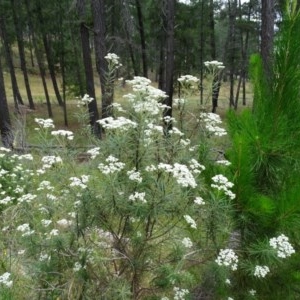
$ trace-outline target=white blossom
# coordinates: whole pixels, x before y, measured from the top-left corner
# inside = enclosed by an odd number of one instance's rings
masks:
[[[55,130],[57,131],[53,131],[52,130],[51,135],[58,136],[62,136],[69,140],[73,140],[74,138],[74,133],[72,131],[64,130]]]
[[[107,164],[100,163],[98,166],[99,169],[104,175],[111,174],[118,172],[119,172],[125,167],[125,163],[120,162],[118,159],[111,155],[106,159],[106,162]]]
[[[204,205],[205,203],[205,202],[202,197],[198,197],[200,196],[197,197],[194,199],[194,203],[198,205]]]
[[[121,117],[114,118],[112,117],[103,118],[103,119],[97,121],[103,128],[108,129],[118,129],[122,132],[128,130],[128,129],[137,127],[137,123],[126,118],[121,116]]]
[[[269,267],[267,266],[260,266],[258,265],[255,267],[254,276],[260,278],[264,278],[270,271]]]
[[[270,246],[277,251],[277,256],[281,258],[286,258],[292,255],[295,251],[293,247],[289,242],[289,241],[288,237],[283,234],[282,234],[277,237],[271,238],[269,242]]]
[[[233,271],[237,270],[238,258],[234,251],[231,249],[221,249],[217,258],[215,261],[219,266],[223,266],[231,268]]]
[[[145,192],[140,192],[142,193],[136,192],[135,193],[130,195],[129,198],[129,200],[134,201],[138,200],[139,201],[143,203],[147,203],[146,199],[145,198]]]
[[[55,126],[54,127],[53,120],[51,119],[44,119],[40,118],[36,118],[34,119],[37,124],[42,128],[54,128]]]
[[[128,173],[127,174],[130,180],[135,181],[139,183],[143,182],[142,181],[142,179],[141,175],[139,171],[131,170],[126,172]]]
[[[190,294],[188,293],[190,292],[186,289],[182,289],[178,287],[175,287],[173,288],[174,292],[174,300],[182,300],[186,299],[186,295]]]
[[[8,272],[6,272],[0,276],[0,284],[4,285],[9,288],[12,287],[13,283],[12,279],[11,281],[10,278],[11,274]]]
[[[189,237],[185,237],[184,239],[183,237],[182,244],[185,246],[183,247],[190,248],[194,245],[193,244],[190,238]]]
[[[87,155],[88,153],[91,157],[91,159],[95,159],[100,153],[100,147],[97,147],[87,150]]]
[[[195,220],[188,215],[184,215],[184,217],[185,221],[189,224],[191,228],[196,229],[197,229],[197,225],[195,221]]]

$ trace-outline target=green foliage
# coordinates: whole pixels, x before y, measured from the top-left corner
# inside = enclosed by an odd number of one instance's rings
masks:
[[[296,283],[291,275],[296,271],[294,262],[291,258],[285,270],[273,256],[271,251],[264,252],[265,244],[263,240],[283,232],[292,238],[293,243],[297,243],[299,237],[294,235],[299,227],[298,221],[300,216],[298,196],[300,189],[298,180],[300,173],[299,164],[300,142],[300,104],[299,100],[300,70],[299,66],[300,44],[298,37],[300,25],[300,16],[298,11],[290,6],[285,14],[279,31],[276,36],[272,72],[268,78],[265,74],[262,61],[259,56],[253,56],[251,60],[252,76],[254,87],[254,103],[253,112],[245,111],[238,115],[230,111],[228,117],[228,123],[232,146],[227,153],[229,159],[232,163],[232,173],[234,177],[236,197],[235,204],[237,211],[238,229],[241,233],[241,250],[245,252],[248,262],[244,264],[245,270],[253,268],[253,264],[259,264],[274,265],[275,270],[268,282],[260,285],[257,291],[262,297],[267,296],[272,299],[295,298],[297,293],[292,288]],[[247,287],[251,286],[252,282],[248,282],[241,276],[236,276],[237,282]],[[275,282],[290,282],[284,286],[276,286]]]

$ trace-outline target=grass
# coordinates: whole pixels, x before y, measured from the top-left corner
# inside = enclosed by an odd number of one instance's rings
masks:
[[[14,110],[12,88],[9,73],[5,71],[4,76],[6,91],[12,117],[14,129],[20,130],[20,127],[26,127],[28,142],[35,142],[30,138],[34,135],[30,134],[35,125],[34,118],[48,118],[47,108],[44,93],[42,82],[40,76],[35,73],[37,72],[31,72],[29,80],[34,101],[36,108],[35,110],[25,110],[25,114],[21,117],[17,114],[13,114]],[[67,111],[68,127],[65,126],[63,110],[57,103],[50,76],[47,76],[46,80],[49,94],[52,106],[54,124],[60,129],[67,129],[73,131],[77,131],[81,125],[76,117],[77,107],[77,100],[75,96],[67,96]],[[223,82],[221,86],[217,111],[223,119],[229,107],[229,82]],[[192,112],[199,111],[200,105],[200,93],[195,94],[190,96],[186,105],[186,110]],[[130,92],[130,87],[127,85],[123,86],[116,84],[115,91],[115,101],[121,103],[123,102],[122,96]],[[16,75],[20,91],[26,106],[28,103],[26,97],[26,91],[22,73],[20,69],[16,69]],[[204,101],[207,111],[211,111],[210,89],[206,88],[208,85],[204,83]],[[246,93],[246,99],[247,107],[251,107],[253,94],[251,84],[247,82]],[[95,74],[96,88],[96,98],[98,102],[99,112],[101,109],[101,103],[100,86],[97,74]],[[241,95],[240,93],[239,110],[244,108],[241,103]],[[177,109],[174,109],[174,116],[178,117]],[[57,77],[59,86],[61,86],[61,78]],[[189,121],[190,115],[185,115],[185,118]],[[174,98],[178,97],[177,93],[175,90]]]

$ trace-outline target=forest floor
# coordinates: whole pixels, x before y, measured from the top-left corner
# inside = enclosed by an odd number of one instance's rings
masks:
[[[29,79],[32,93],[35,105],[35,110],[25,109],[26,117],[21,121],[26,123],[27,129],[34,128],[35,126],[34,118],[48,118],[47,107],[45,99],[43,87],[40,76],[36,74],[31,74]],[[55,95],[51,81],[51,79],[48,75],[47,80],[47,84],[49,95],[51,100],[54,122],[57,128],[65,129],[63,109],[56,103]],[[67,107],[68,130],[76,130],[80,125],[76,117],[78,98],[75,96],[67,95],[66,105]],[[221,86],[217,111],[217,112],[224,120],[229,107],[229,97],[230,91],[229,82],[223,82]],[[14,111],[13,97],[9,73],[5,71],[4,76],[7,98],[9,103],[13,124],[19,123],[17,122],[18,115],[13,113]],[[242,110],[246,107],[251,107],[252,104],[253,94],[251,83],[247,83],[246,88],[246,106],[242,106],[242,91],[240,92],[238,110]],[[126,85],[122,85],[116,82],[115,91],[115,101],[121,104],[123,100],[122,96],[130,92],[130,86]],[[188,97],[186,108],[187,111],[195,111],[195,108],[200,106],[200,93],[198,92]],[[26,92],[22,75],[21,70],[16,70],[16,74],[19,85],[20,92],[26,105],[28,104],[26,96]],[[203,102],[208,112],[211,111],[211,100],[209,95],[210,91],[207,85],[204,84],[204,93]],[[96,79],[96,99],[98,104],[99,110],[101,105],[100,100],[100,85],[97,81],[97,76]],[[177,92],[175,91],[173,99],[178,98]],[[58,76],[58,83],[60,87],[62,83]],[[173,111],[176,118],[176,110]],[[235,83],[235,88],[236,90],[237,83]],[[153,83],[154,87],[157,84]]]

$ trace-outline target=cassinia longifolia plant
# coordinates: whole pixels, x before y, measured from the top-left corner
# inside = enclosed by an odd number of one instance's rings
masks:
[[[163,111],[168,108],[161,102],[167,95],[152,85],[149,79],[140,76],[126,82],[131,86],[132,93],[125,95],[123,102],[112,104],[113,116],[97,121],[105,130],[105,139],[86,151],[88,160],[80,164],[76,160],[76,153],[72,146],[76,141],[76,132],[55,129],[52,120],[36,119],[38,133],[42,141],[59,146],[50,153],[37,153],[18,155],[4,148],[0,148],[0,192],[1,230],[0,299],[11,299],[35,299],[194,299],[199,291],[207,289],[204,283],[206,277],[212,278],[214,299],[234,297],[234,286],[230,274],[240,272],[255,279],[249,293],[253,298],[260,295],[256,285],[272,275],[273,269],[295,252],[287,237],[282,233],[266,242],[264,253],[269,253],[270,259],[257,260],[250,271],[242,268],[246,250],[239,243],[233,248],[230,239],[234,229],[234,185],[226,175],[231,163],[224,159],[217,161],[208,156],[206,160],[199,161],[199,147],[204,144],[211,147],[226,135],[220,117],[214,114],[202,112],[194,119],[199,133],[196,144],[187,138],[185,132],[176,127],[176,119],[172,119],[173,126],[167,137],[164,133]],[[82,105],[94,100],[86,95],[82,100]],[[192,80],[192,84],[198,80],[186,75],[184,81]],[[79,105],[82,112],[86,106]]]

